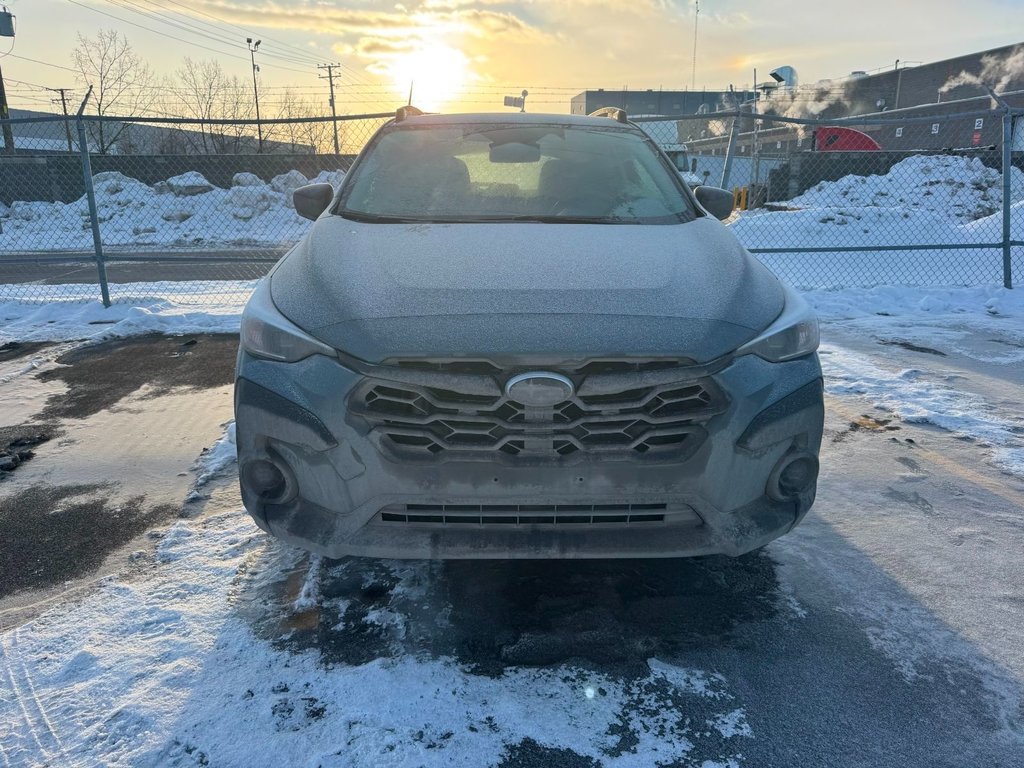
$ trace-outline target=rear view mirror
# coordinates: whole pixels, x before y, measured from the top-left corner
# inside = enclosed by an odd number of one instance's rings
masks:
[[[733,194],[725,189],[708,186],[698,186],[694,191],[697,200],[708,213],[720,220],[728,219],[733,212]]]
[[[510,142],[502,144],[495,144],[490,147],[490,162],[495,163],[531,163],[540,162],[541,152],[538,145]]]
[[[310,220],[315,220],[329,207],[334,195],[334,187],[328,183],[319,183],[300,187],[294,190],[292,194],[294,208],[299,215]]]

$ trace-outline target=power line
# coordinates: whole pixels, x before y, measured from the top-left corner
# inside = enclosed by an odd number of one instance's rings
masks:
[[[196,8],[191,7],[183,3],[176,0],[163,0],[163,2],[172,4],[185,9],[190,14],[194,16],[199,15],[212,19],[223,25],[232,27],[244,33],[248,34],[249,30],[231,22]],[[283,48],[289,48],[302,55],[311,64],[317,64],[317,59],[311,56],[300,48],[277,40],[276,44]],[[264,36],[264,40],[274,43],[275,41],[268,37]],[[156,0],[144,0],[154,5]],[[215,25],[210,25],[197,19],[197,20],[213,28]]]
[[[11,53],[4,58],[13,58],[32,62],[38,64],[64,70],[76,73],[78,73],[78,70],[65,66],[55,64]]]
[[[190,6],[176,0],[165,0],[163,1],[185,9],[190,14],[196,14],[204,16],[248,34],[248,30],[236,24],[204,11]],[[275,48],[289,49],[311,65],[317,64],[318,60],[300,47],[265,36],[263,41],[272,43]],[[353,80],[362,84],[370,84],[362,73],[344,64],[338,64],[340,68],[348,73]],[[146,0],[146,2],[154,3],[154,0]]]
[[[216,34],[199,27],[189,21],[179,20],[159,10],[153,10],[146,6],[141,5],[133,0],[107,0],[107,2],[123,7],[127,10],[141,15],[154,17],[163,23],[188,33],[197,35],[221,44],[230,45],[224,42],[224,30],[218,28],[213,25],[208,25]],[[264,50],[265,55],[301,65],[310,65],[314,63],[291,56],[283,56]],[[156,5],[152,0],[147,0],[152,5]],[[125,4],[132,7],[128,8]]]
[[[203,44],[181,38],[145,25],[134,22],[117,15],[75,0],[66,0],[75,5],[130,25],[164,37],[173,39],[188,45],[200,48],[222,56],[226,56],[244,61],[244,57],[211,48]],[[303,71],[280,65],[274,65],[279,69],[305,74]]]

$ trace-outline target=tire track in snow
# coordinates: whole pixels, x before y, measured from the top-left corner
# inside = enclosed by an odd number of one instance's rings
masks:
[[[63,755],[64,751],[61,741],[48,717],[35,689],[32,679],[18,649],[18,630],[14,630],[6,637],[0,636],[0,663],[11,687],[11,692],[22,713],[26,727],[25,731],[35,743],[39,754],[48,760],[57,755]]]

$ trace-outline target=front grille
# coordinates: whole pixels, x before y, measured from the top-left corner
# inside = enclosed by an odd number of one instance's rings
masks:
[[[492,394],[479,394],[455,389],[367,378],[353,391],[349,403],[350,412],[364,419],[384,449],[404,456],[437,457],[448,454],[491,452],[508,457],[542,457],[554,459],[582,454],[633,456],[648,454],[676,458],[689,456],[707,436],[702,424],[725,407],[725,399],[709,379],[651,385],[589,395],[587,389],[550,408],[526,407],[506,397],[495,380]]]
[[[538,505],[498,504],[412,504],[385,508],[380,513],[380,522],[428,525],[543,525],[656,524],[665,522],[669,506],[663,503],[645,504],[542,504]]]

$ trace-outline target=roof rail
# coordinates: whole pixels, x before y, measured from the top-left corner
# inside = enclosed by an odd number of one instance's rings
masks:
[[[421,116],[425,113],[415,106],[409,105],[399,107],[396,111],[395,118],[396,122],[401,122],[410,117],[417,116]]]
[[[625,110],[613,107],[603,107],[589,114],[590,117],[607,117],[615,120],[621,123],[628,123],[628,118]]]

